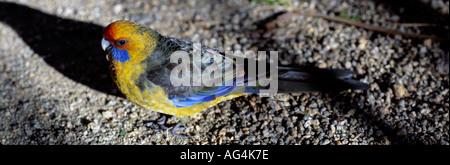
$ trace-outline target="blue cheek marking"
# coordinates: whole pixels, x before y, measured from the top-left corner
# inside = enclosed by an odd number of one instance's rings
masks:
[[[124,62],[129,60],[130,58],[127,50],[120,50],[114,47],[112,47],[111,52],[112,56],[114,59],[115,60],[120,62]]]

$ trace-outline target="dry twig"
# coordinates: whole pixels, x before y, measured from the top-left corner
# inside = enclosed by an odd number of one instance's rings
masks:
[[[266,26],[267,29],[273,29],[277,23],[285,21],[294,16],[317,17],[319,17],[327,20],[339,22],[351,25],[378,32],[394,35],[400,35],[409,38],[425,39],[440,40],[447,40],[449,39],[435,36],[419,34],[413,34],[390,29],[377,26],[370,25],[357,21],[350,20],[345,18],[338,17],[319,14],[311,13],[303,13],[295,11],[291,12],[287,12],[279,16],[275,19],[274,20],[267,23]],[[419,23],[403,23],[401,24],[396,24],[399,25],[403,25],[407,27],[416,26],[440,26],[435,24]]]

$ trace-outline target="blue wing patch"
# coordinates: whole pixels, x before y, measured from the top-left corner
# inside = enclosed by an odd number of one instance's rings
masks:
[[[209,87],[201,90],[196,94],[192,96],[173,96],[169,97],[169,99],[174,102],[172,103],[177,107],[187,107],[192,106],[195,104],[199,103],[212,101],[219,97],[223,96],[232,92],[237,88],[241,88],[243,87],[233,86],[219,86],[217,87]]]

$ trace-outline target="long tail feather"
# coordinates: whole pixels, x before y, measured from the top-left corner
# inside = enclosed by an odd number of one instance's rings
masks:
[[[369,88],[369,85],[359,81],[352,79],[352,77],[355,73],[349,70],[333,69],[322,69],[307,67],[302,68],[298,67],[289,67],[279,66],[278,87],[278,93],[294,93],[317,92],[335,92],[349,89],[358,90],[365,90]],[[246,87],[245,91],[249,93],[259,93],[259,89],[267,89],[262,87]]]

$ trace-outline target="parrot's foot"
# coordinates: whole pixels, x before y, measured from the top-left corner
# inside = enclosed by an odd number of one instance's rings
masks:
[[[180,122],[173,126],[168,126],[166,123],[167,119],[166,115],[162,115],[160,118],[153,122],[150,122],[143,124],[148,127],[152,127],[154,131],[162,131],[167,132],[176,137],[179,137],[185,139],[189,137],[189,136],[179,134],[175,131],[182,131],[185,129],[184,124],[183,124]],[[171,116],[174,118],[177,118],[173,116]]]
[[[180,123],[178,123],[173,127],[171,128],[169,132],[173,135],[177,137],[184,138],[182,139],[186,139],[190,136],[178,134],[176,131],[183,131],[185,128],[184,124]]]

